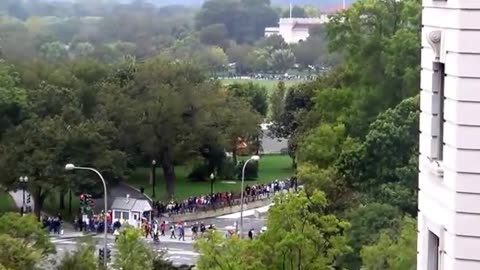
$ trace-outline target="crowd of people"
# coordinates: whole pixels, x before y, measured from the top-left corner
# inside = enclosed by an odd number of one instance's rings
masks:
[[[59,214],[55,217],[49,216],[43,216],[41,217],[42,227],[48,231],[49,233],[58,234],[63,234],[63,222],[61,214]]]
[[[154,207],[157,217],[161,217],[166,215],[169,216],[188,213],[192,212],[212,209],[235,205],[240,203],[241,193],[227,192],[218,192],[213,194],[196,196],[191,196],[181,201],[177,201],[173,200],[168,203],[164,203],[160,201],[154,202]],[[268,198],[274,193],[294,188],[298,185],[296,178],[289,178],[282,180],[275,180],[269,183],[263,184],[247,185],[244,190],[244,198],[245,202],[250,202],[258,200],[262,200]]]
[[[111,210],[106,213],[102,212],[96,215],[91,216],[84,218],[85,217],[80,218],[76,217],[73,222],[74,227],[75,231],[100,233],[104,231],[105,220],[106,220],[107,228],[108,232],[113,232],[114,228],[115,222],[112,221],[112,215]]]

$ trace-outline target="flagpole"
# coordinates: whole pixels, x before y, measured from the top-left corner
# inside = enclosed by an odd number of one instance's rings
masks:
[[[292,12],[293,6],[292,8],[292,3],[290,0],[290,18],[292,18]]]

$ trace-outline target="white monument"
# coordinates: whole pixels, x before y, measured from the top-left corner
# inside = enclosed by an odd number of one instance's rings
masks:
[[[265,28],[265,36],[278,35],[282,36],[286,43],[292,44],[297,43],[301,41],[305,41],[309,36],[309,31],[312,27],[326,23],[329,21],[328,16],[325,14],[318,18],[280,18],[279,23],[279,27],[269,27]]]
[[[421,93],[419,180],[418,245],[418,270],[480,270],[480,0],[423,0],[422,29]]]

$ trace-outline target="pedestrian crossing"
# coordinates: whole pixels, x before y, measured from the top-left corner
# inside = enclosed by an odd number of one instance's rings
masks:
[[[190,263],[194,263],[200,254],[197,252],[190,250],[178,248],[168,247],[155,248],[155,245],[153,248],[159,253],[163,253],[165,259],[175,262]],[[78,243],[74,238],[71,239],[53,238],[52,237],[51,242],[57,246],[57,251],[63,252],[64,251],[73,251]],[[108,242],[107,247],[112,250],[112,258],[117,252],[114,242]],[[171,243],[179,240],[172,239]]]

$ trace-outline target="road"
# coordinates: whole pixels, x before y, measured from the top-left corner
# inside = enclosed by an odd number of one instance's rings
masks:
[[[146,241],[153,249],[159,253],[164,253],[165,258],[171,261],[176,265],[180,265],[184,264],[191,265],[195,264],[200,254],[196,252],[193,246],[193,242],[191,239],[190,232],[188,232],[185,241],[180,241],[176,239],[170,239],[169,236],[160,237],[160,243],[154,243],[152,239],[148,238]],[[265,224],[265,214],[269,207],[263,207],[256,210],[252,210],[244,211],[244,233],[253,228],[258,233]],[[217,229],[219,231],[226,234],[225,226],[234,226],[235,222],[239,222],[240,212],[215,218],[200,220],[196,222],[203,223],[207,226],[213,224]],[[56,246],[58,255],[57,258],[61,257],[67,252],[73,252],[76,248],[79,238],[70,238],[52,237],[52,242]],[[98,255],[98,249],[103,248],[103,235],[97,235],[94,237],[96,244],[96,252]],[[107,245],[112,251],[112,258],[116,255],[115,245],[113,236],[109,236]],[[255,211],[261,214],[256,216]],[[189,227],[191,224],[187,224]]]

